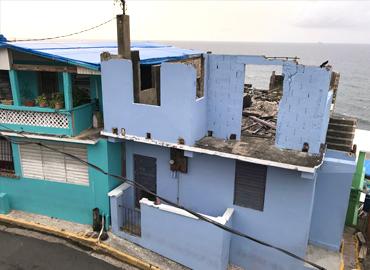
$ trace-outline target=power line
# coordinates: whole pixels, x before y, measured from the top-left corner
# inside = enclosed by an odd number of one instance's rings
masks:
[[[82,163],[104,174],[105,175],[113,177],[120,180],[124,183],[127,183],[134,187],[146,192],[156,197],[162,201],[170,205],[183,210],[193,215],[201,220],[209,223],[221,229],[231,233],[247,239],[262,245],[279,251],[293,258],[306,263],[320,270],[325,270],[327,269],[315,263],[305,259],[290,252],[282,248],[277,247],[236,230],[215,221],[192,210],[180,205],[160,196],[148,189],[144,186],[134,181],[124,177],[107,172],[98,166],[91,163],[71,154],[49,146],[44,144],[40,142],[30,142],[32,143],[41,146],[58,153],[65,155]],[[4,125],[0,124],[0,126],[5,128],[20,135],[25,138],[32,139],[23,134],[22,132],[16,131]],[[13,140],[8,136],[0,132],[0,135],[4,137],[7,140],[13,143],[18,144],[19,142]]]
[[[9,42],[34,41],[42,41],[56,39],[68,37],[90,31],[98,28],[116,19],[116,17],[114,17],[104,22],[92,27],[76,32],[68,34],[58,36],[41,38],[29,39],[21,39],[17,40],[17,39],[7,41]]]

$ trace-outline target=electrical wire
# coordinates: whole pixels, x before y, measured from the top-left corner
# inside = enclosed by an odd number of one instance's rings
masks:
[[[27,39],[19,39],[9,40],[6,42],[14,42],[33,41],[42,41],[56,39],[68,37],[90,31],[98,28],[116,19],[116,17],[114,17],[104,22],[92,27],[76,32],[68,34],[58,36],[41,38]]]
[[[323,270],[327,269],[315,263],[305,259],[290,252],[282,248],[280,248],[250,236],[239,231],[217,222],[192,210],[180,205],[160,196],[148,189],[144,186],[134,181],[124,177],[107,172],[98,166],[82,159],[78,157],[55,148],[51,147],[40,142],[33,142],[33,143],[46,148],[52,151],[60,153],[78,161],[106,175],[120,180],[124,183],[127,183],[134,187],[146,192],[164,202],[179,209],[181,209],[191,214],[201,220],[211,224],[218,227],[223,230],[247,239],[262,245],[276,250],[281,252],[293,258],[308,264],[318,269]],[[4,125],[0,124],[0,126],[12,131],[13,132],[19,134],[23,137],[28,139],[32,139],[23,134],[22,132],[16,131]],[[16,144],[18,143],[13,140],[6,135],[1,132],[0,131],[0,135],[4,137],[8,140]]]

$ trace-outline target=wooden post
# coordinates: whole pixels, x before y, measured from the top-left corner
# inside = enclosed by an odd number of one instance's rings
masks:
[[[64,91],[65,109],[68,110],[72,110],[73,106],[72,87],[72,83],[71,74],[67,72],[63,72],[63,85]]]
[[[130,33],[129,16],[127,15],[121,14],[123,15],[117,15],[116,19],[117,21],[117,33],[118,51],[118,55],[125,59],[131,59],[130,37]]]
[[[16,70],[9,70],[9,76],[11,88],[13,101],[13,104],[17,106],[21,106],[21,98],[19,85],[18,74]]]

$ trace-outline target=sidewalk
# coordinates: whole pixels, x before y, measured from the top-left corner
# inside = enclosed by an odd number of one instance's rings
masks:
[[[123,239],[117,237],[110,232],[108,232],[109,238],[108,240],[100,243],[95,239],[91,237],[92,230],[91,226],[71,222],[39,215],[14,210],[6,215],[0,215],[0,223],[8,225],[11,224],[18,227],[23,227],[40,232],[49,234],[76,242],[81,245],[86,246],[98,252],[107,254],[126,263],[133,265],[140,269],[184,270],[188,268],[155,253]]]

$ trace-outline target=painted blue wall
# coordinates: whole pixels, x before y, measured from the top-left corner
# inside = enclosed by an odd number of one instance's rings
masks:
[[[220,138],[229,138],[231,134],[236,134],[237,139],[240,139],[241,129],[242,109],[244,88],[245,72],[245,64],[237,62],[237,56],[213,55],[208,55],[208,89],[207,93],[208,102],[207,106],[208,122],[208,130],[213,131],[213,136]]]
[[[19,210],[63,219],[86,224],[92,224],[92,209],[97,207],[106,215],[108,220],[110,211],[107,193],[119,183],[110,179],[105,175],[89,167],[89,186],[54,182],[37,179],[32,179],[24,178],[21,171],[19,151],[18,145],[13,144],[13,156],[17,178],[9,178],[0,176],[0,193],[5,193],[9,195],[11,209]],[[108,165],[108,155],[119,157],[120,148],[116,145],[109,143],[105,140],[101,139],[97,144],[88,146],[88,161],[114,173],[120,172],[121,168],[119,162],[113,163]]]
[[[114,59],[107,61],[103,61],[101,65],[103,94],[104,118],[105,131],[111,132],[113,127],[125,128],[126,134],[144,137],[148,131],[153,139],[176,143],[180,137],[185,139],[186,144],[192,145],[198,139],[206,135],[205,112],[206,103],[204,98],[196,99],[196,69],[191,65],[171,63],[165,63],[161,65],[161,94],[161,106],[133,103],[133,95],[132,66],[130,61],[122,59]]]
[[[317,181],[311,227],[310,235],[309,239],[311,243],[333,250],[338,251],[341,243],[346,215],[353,176],[356,166],[354,156],[344,152],[332,150],[327,150],[323,164],[317,173]]]
[[[324,68],[305,66],[287,63],[283,67],[284,80],[283,87],[283,96],[279,104],[279,108],[276,133],[276,145],[281,148],[301,150],[306,141],[309,145],[309,153],[319,153],[320,145],[325,142],[325,138],[329,119],[329,115],[332,93],[329,89],[331,71],[329,71]]]
[[[304,256],[306,249],[310,229],[315,183],[315,179],[304,179],[299,172],[270,167],[268,168],[265,198],[265,207],[263,212],[233,205],[235,166],[235,160],[195,153],[189,159],[188,174],[180,174],[178,178],[172,176],[169,166],[170,154],[168,148],[126,141],[127,177],[133,180],[133,153],[157,158],[157,191],[159,195],[176,202],[177,196],[177,185],[179,181],[179,200],[180,204],[207,215],[218,216],[228,208],[235,208],[232,224],[234,228],[257,238],[286,249],[300,256]],[[277,252],[232,235],[230,250],[230,261],[247,269],[276,269],[277,265],[286,269],[301,269],[303,265],[281,253]],[[126,237],[135,242],[141,241],[136,237]]]
[[[230,240],[229,233],[198,219],[171,212],[158,209],[156,206],[149,206],[141,202],[141,213],[142,239],[141,243],[147,248],[174,260],[193,269],[204,270],[222,270],[227,269],[229,258],[229,254]],[[225,225],[231,226],[230,222]]]

